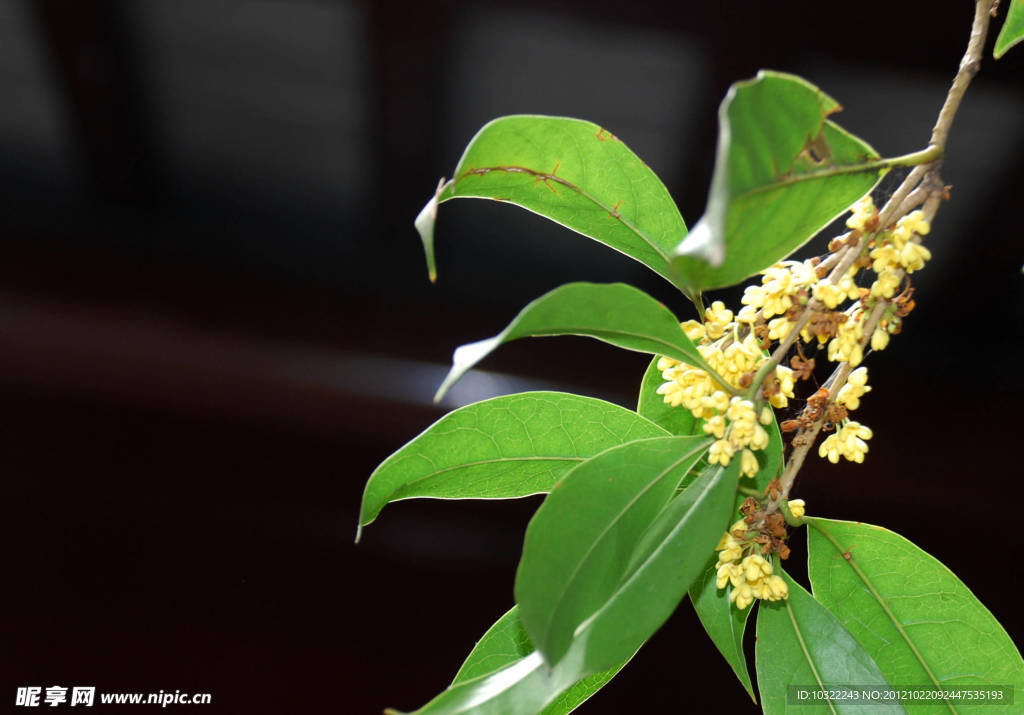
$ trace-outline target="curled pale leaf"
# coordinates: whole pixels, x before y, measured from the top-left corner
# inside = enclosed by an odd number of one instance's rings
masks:
[[[719,109],[719,136],[715,168],[705,214],[675,251],[673,264],[679,285],[692,296],[706,289],[732,285],[783,258],[803,244],[876,184],[883,174],[876,151],[826,118],[841,108],[836,101],[800,77],[762,70],[754,79],[733,85]]]
[[[592,337],[629,350],[666,355],[712,371],[682,329],[676,317],[660,303],[642,291],[625,284],[595,284],[582,282],[563,285],[528,304],[502,332],[493,337],[457,348],[453,356],[453,365],[434,398],[438,401],[452,384],[501,344],[520,338],[560,335],[578,335]]]
[[[434,233],[437,216],[440,195],[445,185],[445,179],[441,178],[434,194],[420,212],[415,220],[414,225],[420,236],[424,249],[428,266],[428,274],[430,282],[436,282],[437,277],[434,247]]]

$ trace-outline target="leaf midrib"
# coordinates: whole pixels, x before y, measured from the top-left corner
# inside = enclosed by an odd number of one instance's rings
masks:
[[[656,555],[660,554],[666,543],[670,541],[696,511],[699,505],[703,503],[713,488],[726,470],[720,467],[716,473],[708,479],[707,485],[700,494],[696,497],[684,516],[656,547],[648,555],[643,562],[637,565],[629,576],[615,591],[606,602],[604,606],[587,619],[586,623],[592,622],[596,618],[636,580]],[[693,488],[692,484],[689,489]]]
[[[529,336],[536,337],[546,337],[564,335],[577,335],[583,337],[595,337],[601,335],[610,335],[618,337],[629,337],[648,340],[672,349],[686,355],[687,359],[695,361],[695,366],[700,367],[718,379],[717,373],[710,368],[699,353],[691,354],[682,346],[656,336],[630,331],[601,328],[592,330],[586,333],[570,332],[581,328],[570,328],[556,328],[529,332]]]
[[[700,452],[709,445],[705,444],[691,449],[661,472],[633,497],[615,516],[600,533],[581,557],[561,592],[552,609],[552,616],[548,621],[549,626],[547,630],[550,634],[550,625],[553,621],[572,585],[592,553],[604,539],[612,528],[619,523],[640,498],[680,465]],[[612,593],[613,598],[618,591]]]
[[[469,462],[465,462],[440,469],[418,478],[404,482],[401,487],[392,491],[391,495],[397,494],[411,485],[415,485],[443,474],[449,472],[464,468],[511,462],[547,461],[556,462],[564,461],[581,462],[588,458],[582,457],[539,456],[513,457],[507,457]]]
[[[569,189],[609,214],[609,217],[618,221],[646,244],[661,258],[669,265],[670,261],[670,255],[649,236],[637,226],[623,217],[615,207],[606,204],[579,186],[567,180],[542,170],[538,170],[523,166],[496,165],[484,167],[474,167],[472,171],[500,171],[507,174],[520,173],[547,181],[553,181]],[[472,173],[468,171],[464,171],[455,181],[456,186]],[[515,201],[509,201],[514,204],[523,205]]]
[[[783,602],[788,615],[795,635],[803,653],[806,661],[821,691],[827,694],[828,690],[825,685],[820,675],[804,639],[800,626],[796,619],[794,612],[788,599]],[[826,696],[825,701],[832,713],[837,713],[831,699]]]
[[[944,691],[942,684],[935,675],[914,642],[898,620],[868,576],[858,565],[854,563],[852,554],[849,559],[844,556],[843,559],[860,579],[903,639],[917,660],[938,690]],[[842,556],[851,554],[826,527],[817,519],[808,519],[808,524],[824,536],[837,551]],[[942,700],[955,715],[958,711],[948,698]]]

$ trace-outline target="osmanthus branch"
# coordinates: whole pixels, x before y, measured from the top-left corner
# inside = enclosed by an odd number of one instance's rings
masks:
[[[953,121],[971,81],[980,69],[982,55],[991,19],[994,0],[977,0],[969,43],[933,129],[929,144],[939,150],[939,158],[914,168],[893,194],[879,213],[878,227],[882,230],[921,204],[924,217],[928,222],[932,221],[944,196],[945,188],[939,174],[941,159]],[[779,481],[777,497],[766,502],[761,514],[766,516],[778,510],[780,503],[787,500],[795,479],[826,421],[827,406],[833,402],[852,371],[852,365],[842,361],[823,385],[829,389],[828,402],[820,417],[807,429],[800,429],[793,438],[791,454]],[[795,322],[794,326],[772,354],[770,363],[773,367],[781,362],[814,312],[824,307],[820,302],[812,298]],[[863,234],[855,245],[844,247],[831,262],[830,281],[837,282],[845,274],[873,237],[873,234]],[[873,333],[893,301],[879,297],[865,321],[860,347],[867,347]],[[898,274],[901,280],[904,272],[899,270]]]

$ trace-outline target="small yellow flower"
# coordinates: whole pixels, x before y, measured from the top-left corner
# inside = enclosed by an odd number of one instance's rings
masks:
[[[766,597],[768,601],[776,601],[788,599],[788,586],[782,577],[778,575],[773,575],[764,580],[766,589],[768,593]]]
[[[899,258],[900,264],[908,274],[920,269],[924,267],[925,262],[931,259],[931,253],[927,248],[917,242],[908,241],[904,246],[900,252]]]
[[[756,582],[763,576],[770,576],[774,572],[771,563],[758,554],[752,554],[743,559],[741,563],[745,575],[748,582]]]
[[[708,337],[715,339],[721,338],[732,322],[733,316],[732,311],[727,309],[722,301],[714,301],[711,306],[705,312],[705,325]]]
[[[779,364],[775,369],[776,376],[779,381],[779,392],[772,395],[769,399],[770,404],[774,407],[779,408],[785,408],[788,404],[788,399],[794,397],[795,379],[793,369]]]
[[[885,349],[889,343],[890,337],[889,333],[878,326],[872,334],[871,343],[871,347],[873,350],[880,351]]]
[[[746,289],[742,302],[747,305],[757,306],[762,309],[763,316],[767,319],[775,315],[783,315],[793,304],[793,296],[799,289],[808,287],[816,282],[817,278],[809,262],[785,261],[775,264],[762,271],[762,286],[756,286]]]
[[[862,463],[868,450],[868,444],[864,441],[871,438],[873,433],[869,428],[856,421],[849,420],[840,430],[838,435],[844,450],[844,456],[851,461]]]
[[[769,330],[768,337],[772,340],[778,341],[786,337],[795,325],[795,323],[784,316],[768,320],[768,326]]]
[[[741,475],[752,478],[755,477],[758,472],[759,468],[758,460],[754,454],[750,449],[743,449],[741,456],[741,464],[740,471]]]
[[[728,465],[730,462],[735,450],[728,440],[723,439],[719,439],[710,446],[708,459],[710,464],[719,464],[724,467]]]
[[[680,324],[681,328],[690,340],[696,342],[704,338],[706,334],[705,325],[695,320],[688,320]]]
[[[662,356],[659,359],[657,363],[657,369],[663,372],[667,370],[673,369],[681,364],[679,361],[671,358]]]
[[[895,294],[901,282],[901,278],[895,270],[886,269],[879,273],[878,279],[874,281],[870,289],[870,296],[876,298],[880,297],[888,299],[892,298]]]
[[[754,432],[749,445],[752,450],[759,451],[765,449],[769,443],[769,436],[767,431],[759,424],[754,426]]]
[[[872,268],[874,272],[880,274],[891,268],[899,266],[900,262],[900,250],[892,243],[887,242],[880,245],[875,248],[869,253],[869,257],[873,259]]]
[[[859,288],[853,278],[858,269],[856,265],[850,267],[850,273],[840,279],[838,286],[839,290],[844,294],[847,299],[854,300],[859,299],[860,295]]]
[[[838,463],[840,456],[858,463],[862,463],[868,450],[867,440],[871,438],[873,433],[869,428],[856,421],[850,420],[840,428],[838,432],[828,437],[819,447],[819,456],[826,458],[833,463]]]
[[[751,305],[744,305],[736,315],[735,319],[737,323],[741,323],[749,325],[753,325],[757,321],[758,307]]]
[[[724,417],[720,415],[716,415],[706,420],[702,428],[705,433],[716,437],[716,439],[722,439],[724,435],[726,426],[726,421]]]
[[[751,401],[736,396],[731,399],[726,415],[727,418],[734,422],[748,422],[752,423],[756,421],[756,415],[754,405]]]
[[[844,300],[845,294],[840,290],[839,286],[823,280],[815,284],[813,291],[814,298],[824,303],[827,308],[834,309]]]
[[[910,234],[915,233],[921,235],[927,235],[930,231],[930,224],[924,217],[923,211],[919,210],[915,210],[900,219],[897,223],[896,230]]]
[[[748,308],[756,310],[761,308],[764,304],[766,290],[762,286],[750,285],[744,289],[744,293],[741,299],[741,303]]]
[[[805,501],[802,499],[793,499],[788,501],[789,511],[794,518],[799,519],[805,515]]]
[[[839,326],[836,337],[832,339],[828,346],[827,354],[829,360],[834,362],[845,361],[856,367],[862,360],[863,354],[860,342],[863,336],[862,313],[856,312],[851,315],[847,321]]]
[[[744,583],[739,586],[734,588],[730,593],[730,601],[734,602],[736,606],[739,610],[743,610],[753,602],[754,598],[753,591],[750,585]]]
[[[869,195],[864,197],[854,204],[851,210],[853,214],[846,220],[846,226],[851,229],[864,231],[866,223],[872,216],[876,210],[872,199]]]
[[[826,458],[833,464],[837,464],[841,453],[840,448],[840,442],[837,434],[833,434],[823,440],[819,447],[819,457]]]
[[[742,583],[743,575],[743,570],[736,563],[729,562],[720,565],[717,570],[716,587],[720,589],[725,587],[727,583],[731,583],[736,586]]]
[[[859,408],[861,397],[872,389],[867,383],[868,376],[866,367],[859,367],[850,373],[846,383],[839,392],[836,401],[850,410],[855,410]]]

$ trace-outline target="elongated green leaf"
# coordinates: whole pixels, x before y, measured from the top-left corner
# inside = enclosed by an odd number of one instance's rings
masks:
[[[598,284],[579,282],[560,286],[527,305],[502,332],[491,338],[459,347],[454,354],[452,367],[434,399],[439,399],[459,378],[501,344],[520,338],[573,334],[592,337],[629,350],[667,355],[694,365],[707,366],[693,343],[682,330],[676,317],[660,303],[642,291],[622,283]]]
[[[756,700],[743,649],[743,641],[747,622],[753,608],[738,610],[729,601],[730,585],[720,591],[716,586],[717,568],[717,555],[712,554],[699,580],[691,587],[689,594],[695,610],[707,633],[752,698]],[[782,437],[776,420],[767,428],[770,440],[766,449],[758,454],[760,469],[751,480],[742,479],[741,483],[763,493],[770,481],[779,475],[782,464],[783,448]],[[736,499],[735,508],[729,524],[733,523],[741,517],[739,509],[745,498],[741,493]]]
[[[644,643],[669,617],[699,573],[706,557],[720,538],[720,525],[728,513],[738,479],[738,460],[726,468],[718,467],[704,471],[677,497],[670,502],[645,533],[633,559],[631,575],[597,613],[578,631],[564,660],[568,663],[581,656],[586,667],[594,671],[610,667]],[[582,654],[576,650],[581,643],[583,647]]]
[[[717,468],[706,472],[668,505],[656,519],[650,530],[660,535],[660,543],[635,568],[613,597],[578,630],[565,656],[552,667],[547,666],[541,652],[535,651],[497,671],[485,674],[486,666],[472,666],[465,676],[476,676],[454,684],[417,713],[421,715],[532,715],[551,705],[558,707],[563,695],[582,679],[604,670],[614,669],[629,658],[671,613],[699,568],[700,560],[689,558],[690,554],[709,552],[718,538],[718,525],[728,512],[738,477],[737,463],[727,469]]]
[[[1024,691],[1024,662],[1013,642],[991,613],[952,572],[937,560],[901,536],[883,528],[866,524],[813,518],[809,526],[809,575],[816,598],[831,611],[875,659],[894,687],[941,687],[949,689],[989,689],[999,685],[1015,687],[1017,696]],[[982,702],[950,698],[948,705],[941,702],[918,703],[914,713],[968,712],[977,708],[979,712],[989,711],[993,701]]]
[[[656,368],[660,357],[656,355],[648,366],[642,379],[638,400],[637,413],[657,424],[669,432],[676,435],[700,434],[700,422],[693,417],[691,412],[683,407],[674,407],[665,403],[662,395],[657,394],[658,388],[665,382],[662,376],[662,372]]]
[[[546,492],[568,470],[597,453],[632,440],[666,435],[665,431],[631,411],[602,400],[559,392],[530,392],[494,398],[455,410],[436,422],[381,464],[371,475],[364,492],[359,527],[371,523],[388,502],[415,497],[454,498],[512,498]]]
[[[519,618],[517,605],[503,615],[484,635],[462,665],[453,682],[452,687],[487,676],[513,665],[533,653],[534,649]],[[542,710],[542,715],[561,715],[572,711],[590,697],[614,676],[627,663],[623,662],[618,666],[586,676],[558,695]]]
[[[877,153],[868,145],[825,118],[840,109],[836,101],[800,77],[762,70],[754,79],[732,85],[719,111],[719,137],[715,169],[705,214],[677,249],[674,264],[684,289],[692,295],[702,290],[734,284],[792,253],[878,183],[882,175]]]
[[[595,669],[609,668],[637,649],[671,614],[700,570],[720,535],[721,524],[728,516],[735,488],[737,470],[716,468],[700,475],[678,497],[672,498],[689,462],[693,463],[710,440],[676,437],[638,442],[605,452],[569,473],[550,495],[529,525],[515,588],[523,622],[534,643],[550,663],[558,663],[575,640],[587,639],[586,660]]]
[[[889,685],[879,667],[868,653],[843,626],[836,617],[815,600],[808,592],[783,572],[789,591],[789,599],[773,603],[763,602],[759,604],[755,653],[758,681],[763,711],[768,715],[796,710],[801,713],[905,713],[899,702],[882,699],[867,701],[810,695],[802,700],[797,692],[832,691],[844,689],[887,690]]]
[[[467,663],[475,677],[460,679],[413,715],[552,715],[570,712],[606,682],[621,666],[596,672],[587,661],[587,639],[578,639],[573,645],[564,660],[552,668],[546,665],[540,651],[533,651],[512,660],[506,665],[495,671],[483,672],[487,666]],[[516,634],[508,631],[496,634],[494,645],[496,649],[503,650],[502,641],[517,650],[522,648],[521,641]],[[387,710],[388,715],[399,715],[393,710]],[[488,658],[489,662],[496,663],[497,658]],[[488,634],[498,628],[498,623]]]
[[[638,541],[676,492],[686,475],[712,442],[702,437],[666,437],[635,442],[606,452],[576,467],[554,488],[527,527],[522,558],[516,580],[516,597],[523,622],[537,646],[553,664],[558,661],[568,648],[576,628],[604,605],[629,575]]]
[[[998,60],[1013,46],[1024,40],[1024,0],[1011,0],[1003,25],[996,40],[993,52],[994,58]]]
[[[471,141],[455,170],[455,176],[426,206],[415,223],[424,243],[432,280],[434,276],[433,235],[437,204],[456,198],[488,198],[511,203],[546,217],[628,255],[669,279],[669,253],[686,234],[686,227],[670,194],[655,174],[615,136],[595,124],[577,119],[532,115],[499,117],[485,125]]]

